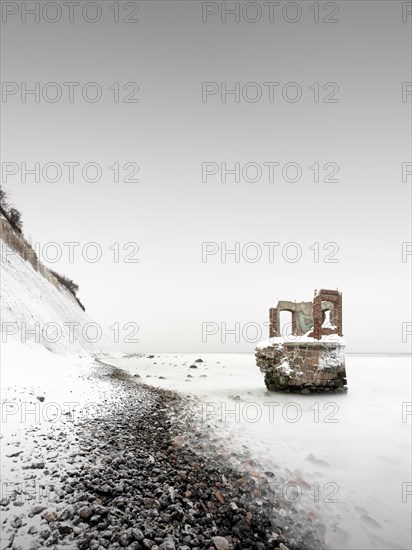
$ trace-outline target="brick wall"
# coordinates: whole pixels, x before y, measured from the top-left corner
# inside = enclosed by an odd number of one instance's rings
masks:
[[[265,348],[256,348],[256,359],[258,367],[265,375],[265,383],[268,390],[276,391],[297,392],[302,393],[347,391],[347,386],[344,353],[344,345],[336,342],[309,343],[297,342],[286,342],[282,344],[271,345]]]

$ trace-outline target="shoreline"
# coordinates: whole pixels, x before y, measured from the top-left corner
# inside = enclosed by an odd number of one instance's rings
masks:
[[[107,413],[76,423],[64,423],[70,428],[64,430],[58,425],[60,440],[71,439],[66,435],[72,430],[80,452],[70,468],[63,462],[60,471],[46,470],[42,473],[58,486],[53,498],[20,514],[18,507],[7,524],[9,544],[3,539],[1,549],[16,548],[35,550],[44,547],[101,550],[108,548],[167,550],[213,549],[218,550],[263,549],[299,550],[322,549],[322,542],[313,537],[305,526],[304,536],[294,532],[293,525],[289,525],[285,512],[275,499],[269,482],[272,471],[265,477],[248,452],[236,457],[236,462],[245,464],[244,468],[236,468],[225,451],[223,441],[214,442],[208,425],[203,430],[192,413],[194,403],[177,392],[154,387],[143,383],[121,369],[96,359],[86,383],[110,382],[110,397],[105,393],[101,403]],[[16,503],[2,499],[2,509]],[[29,528],[29,516],[37,520]],[[33,469],[35,475],[42,470]]]

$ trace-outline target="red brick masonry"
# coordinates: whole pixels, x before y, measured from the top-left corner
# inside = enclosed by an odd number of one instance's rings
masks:
[[[295,302],[279,301],[276,308],[270,308],[270,341],[264,345],[256,348],[256,357],[257,365],[265,375],[265,384],[269,390],[304,393],[319,392],[330,392],[347,391],[347,386],[344,351],[345,345],[342,338],[342,294],[336,290],[322,290],[316,292],[313,302]],[[280,335],[279,324],[279,312],[286,310],[292,312],[292,337],[284,338]],[[330,327],[323,327],[326,311],[330,311]]]

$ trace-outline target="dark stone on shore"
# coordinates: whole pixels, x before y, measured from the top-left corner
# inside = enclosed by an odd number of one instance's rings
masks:
[[[104,414],[80,422],[77,428],[78,445],[84,452],[84,458],[61,474],[60,503],[45,511],[39,531],[30,533],[31,543],[54,548],[68,546],[82,550],[95,550],[123,548],[130,550],[276,550],[282,541],[289,550],[321,550],[324,545],[298,515],[299,531],[294,531],[294,524],[283,517],[283,512],[274,498],[268,478],[263,471],[256,478],[257,463],[252,461],[247,451],[231,456],[222,442],[212,443],[212,435],[205,426],[200,426],[192,411],[196,403],[167,390],[149,387],[115,368],[101,366],[95,376],[111,379],[113,386],[111,399],[107,401],[108,408]],[[230,465],[232,457],[238,463],[247,463],[248,467],[241,471]],[[15,528],[19,528],[21,519],[15,516]]]

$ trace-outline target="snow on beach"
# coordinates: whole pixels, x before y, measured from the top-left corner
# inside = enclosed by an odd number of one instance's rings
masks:
[[[313,538],[306,525],[295,530],[293,524],[279,516],[274,526],[272,522],[272,501],[259,489],[261,480],[234,468],[221,450],[222,442],[207,430],[200,434],[189,417],[185,423],[181,413],[189,404],[174,392],[135,385],[122,371],[101,365],[91,365],[85,360],[77,363],[36,347],[8,342],[4,358],[16,373],[8,376],[4,394],[6,398],[6,428],[2,444],[4,458],[2,478],[7,490],[1,501],[3,526],[1,549],[36,550],[44,545],[55,548],[84,549],[116,548],[166,550],[198,548],[239,548],[309,550],[322,544]],[[74,414],[68,417],[59,409],[65,404]],[[24,363],[29,374],[27,379],[21,377]]]
[[[225,444],[235,450],[246,444],[256,459],[270,465],[286,479],[285,491],[291,491],[289,497],[292,501],[297,480],[303,480],[309,486],[304,504],[323,517],[328,528],[327,537],[330,548],[348,550],[412,548],[410,523],[411,497],[404,497],[410,480],[411,414],[407,415],[407,404],[411,402],[410,356],[394,355],[347,355],[348,394],[306,396],[267,392],[253,355],[241,354],[156,354],[151,358],[146,357],[114,358],[107,361],[135,375],[139,375],[143,382],[203,398],[197,413],[200,419],[218,428],[223,424],[227,437]]]
[[[27,536],[23,530],[15,535],[7,521],[14,527],[19,527],[24,523],[27,529],[42,531],[39,514],[49,506],[59,502],[61,491],[60,475],[71,470],[84,460],[84,454],[79,446],[77,431],[78,421],[102,414],[102,396],[111,391],[109,382],[90,383],[92,361],[90,357],[77,358],[72,356],[61,356],[53,353],[36,343],[23,344],[14,339],[1,346],[2,379],[1,390],[2,411],[1,418],[1,492],[3,529],[0,548],[6,548],[11,536],[15,548],[28,548]],[[8,505],[10,498],[14,505]]]
[[[108,381],[101,380],[90,383],[93,376],[94,353],[116,353],[104,335],[96,342],[92,342],[81,332],[92,321],[69,296],[63,294],[0,238],[1,296],[1,477],[1,495],[3,527],[0,548],[7,548],[12,539],[15,548],[28,548],[27,535],[15,533],[22,523],[20,516],[25,516],[26,528],[39,529],[41,504],[59,501],[60,488],[59,473],[73,469],[76,463],[82,461],[84,456],[79,446],[76,431],[79,421],[106,413],[102,408],[102,398],[110,392],[111,387]],[[37,504],[37,512],[28,520],[29,513]],[[70,334],[70,324],[78,331]]]

